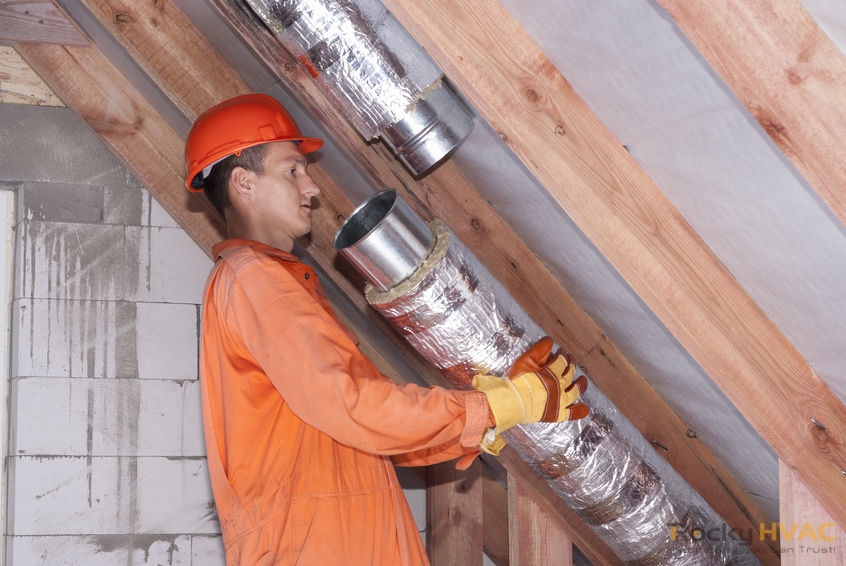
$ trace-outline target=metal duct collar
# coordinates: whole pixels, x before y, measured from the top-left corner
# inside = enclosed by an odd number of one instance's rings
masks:
[[[383,290],[388,290],[409,278],[428,256],[435,244],[435,237],[430,227],[401,200],[394,189],[387,189],[371,197],[358,206],[338,230],[333,242],[334,248],[357,268],[369,283]]]
[[[473,114],[445,77],[434,84],[432,89],[419,99],[401,120],[380,132],[380,137],[414,176],[419,177],[444,159],[465,140],[473,128]]]

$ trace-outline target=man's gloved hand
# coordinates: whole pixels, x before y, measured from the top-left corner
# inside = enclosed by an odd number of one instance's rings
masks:
[[[473,378],[472,387],[486,394],[496,425],[493,434],[486,435],[482,442],[482,449],[496,455],[506,443],[501,437],[502,432],[516,425],[539,422],[557,422],[584,418],[589,412],[588,406],[575,402],[587,388],[587,380],[583,375],[574,381],[574,366],[560,353],[551,356],[553,343],[549,337],[544,337],[524,353],[514,364],[505,378],[488,375],[478,375]]]

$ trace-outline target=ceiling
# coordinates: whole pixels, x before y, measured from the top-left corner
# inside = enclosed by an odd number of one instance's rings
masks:
[[[364,345],[391,364],[383,339],[429,381],[437,381],[364,305],[360,282],[336,259],[330,241],[339,223],[360,201],[384,187],[394,187],[425,218],[441,217],[535,320],[586,368],[592,380],[675,468],[730,524],[754,525],[779,519],[779,460],[794,470],[839,525],[846,528],[846,306],[846,201],[842,163],[846,122],[846,10],[840,0],[745,2],[741,0],[468,1],[388,0],[384,2],[444,71],[476,112],[475,130],[449,160],[421,179],[412,179],[381,142],[363,141],[280,43],[236,0],[159,0],[142,3],[114,0],[7,1],[0,9],[0,20],[16,24],[4,37],[68,105],[84,118],[206,251],[223,233],[207,204],[183,191],[181,144],[195,115],[217,101],[249,90],[270,93],[288,105],[303,130],[329,140],[311,170],[322,186],[321,219],[303,250],[322,267],[378,337]]]

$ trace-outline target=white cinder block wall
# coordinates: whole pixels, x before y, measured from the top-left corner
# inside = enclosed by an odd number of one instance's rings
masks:
[[[197,369],[199,301],[211,262],[70,110],[0,104],[0,119],[4,133],[0,148],[0,170],[4,184],[16,191],[15,261],[11,325],[6,496],[5,565],[223,565],[222,544],[206,471]]]
[[[212,262],[153,200],[70,109],[0,104],[0,188],[16,191],[17,219],[14,235],[16,253],[11,310],[11,360],[7,391],[9,405],[3,503],[5,513],[4,562],[6,566],[56,565],[77,566],[223,566],[223,550],[206,468],[197,371],[199,310],[202,288]],[[425,495],[409,476],[402,474],[421,531],[425,524]]]

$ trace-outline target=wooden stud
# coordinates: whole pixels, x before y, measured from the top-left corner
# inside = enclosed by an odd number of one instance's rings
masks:
[[[471,566],[481,566],[483,561],[483,496],[482,463],[477,458],[468,469],[463,471],[456,470],[454,461],[426,467],[426,509],[427,525],[426,530],[427,550],[432,566],[449,566],[455,564]]]
[[[779,464],[780,504],[780,515],[778,523],[771,523],[763,532],[764,536],[779,537],[782,566],[846,566],[846,531],[835,524],[831,516],[816,499],[793,470],[780,460]]]
[[[561,566],[573,566],[573,546],[570,539],[552,518],[546,510],[537,504],[527,491],[513,475],[509,474],[508,479],[509,537],[509,557],[511,566],[532,566],[540,564],[555,564]]]

